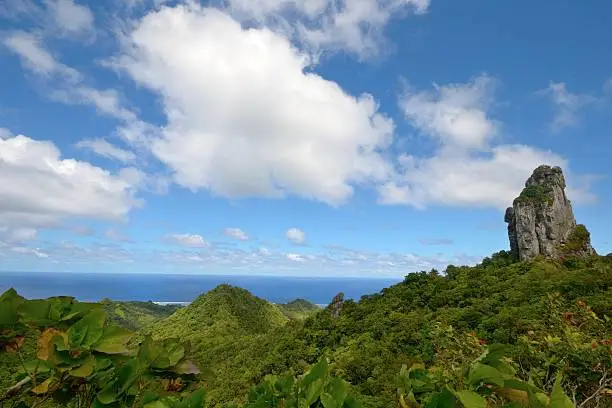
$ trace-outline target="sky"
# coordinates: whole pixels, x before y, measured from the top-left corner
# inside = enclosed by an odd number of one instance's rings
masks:
[[[108,0],[3,0],[0,16],[0,271],[226,274],[350,277],[400,277],[415,271],[476,263],[486,256],[509,247],[503,214],[535,167],[541,164],[562,166],[577,220],[589,228],[595,249],[602,254],[612,252],[612,180],[612,3],[606,1],[540,0],[228,0],[220,1]]]

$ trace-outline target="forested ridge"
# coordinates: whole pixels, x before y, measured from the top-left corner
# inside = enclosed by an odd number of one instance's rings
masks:
[[[39,377],[49,388],[35,388],[31,382],[8,394],[3,404],[23,402],[32,406],[130,406],[159,407],[190,406],[301,407],[305,406],[422,407],[611,407],[612,349],[612,258],[599,256],[566,258],[558,261],[539,259],[517,263],[509,252],[501,251],[472,267],[449,265],[444,272],[434,270],[408,274],[403,282],[357,300],[342,300],[322,310],[299,303],[299,310],[310,310],[306,316],[291,317],[285,305],[273,305],[239,288],[223,284],[164,318],[156,306],[150,311],[157,316],[152,323],[141,315],[146,308],[140,307],[133,322],[110,312],[123,308],[108,301],[97,304],[82,304],[70,298],[54,298],[44,301],[28,301],[9,291],[0,300],[3,352],[0,357],[3,392],[29,377],[27,368],[44,368]],[[88,326],[85,336],[75,335],[74,325]],[[140,321],[139,331],[133,332],[115,325],[132,328]]]

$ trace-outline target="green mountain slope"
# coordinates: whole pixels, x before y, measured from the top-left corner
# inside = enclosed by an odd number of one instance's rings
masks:
[[[329,309],[305,320],[303,324],[279,335],[260,368],[265,372],[280,372],[290,369],[301,371],[301,360],[311,364],[324,354],[330,356],[336,373],[355,386],[366,406],[381,407],[394,406],[396,395],[394,377],[403,364],[420,361],[427,365],[441,365],[440,352],[467,335],[473,335],[483,342],[508,344],[511,356],[521,363],[525,379],[530,375],[535,383],[544,387],[552,385],[551,376],[556,370],[563,370],[574,385],[577,395],[583,398],[595,389],[602,375],[601,371],[612,367],[612,347],[593,343],[594,338],[612,339],[612,284],[612,259],[605,257],[569,260],[563,263],[540,260],[514,263],[508,253],[502,251],[475,267],[448,267],[444,276],[435,270],[407,275],[403,282],[385,289],[379,293],[363,297],[359,302],[345,301],[338,319],[333,319]],[[593,312],[601,318],[592,322],[592,326],[569,323],[560,317],[574,316],[583,312],[588,316]],[[538,338],[545,345],[540,349],[531,349]]]
[[[138,330],[169,316],[183,306],[179,305],[159,305],[152,302],[126,301],[113,301],[108,299],[104,299],[100,302],[113,323],[125,328],[132,330]]]
[[[218,401],[228,402],[241,400],[252,383],[255,373],[248,369],[254,367],[253,362],[262,357],[268,347],[263,343],[271,338],[267,335],[283,328],[289,320],[279,307],[255,296],[246,290],[228,285],[222,285],[202,295],[189,305],[178,310],[170,316],[142,330],[141,334],[151,334],[155,339],[178,338],[190,344],[191,356],[205,373],[202,384],[209,392],[209,396],[213,402]]]
[[[320,307],[304,299],[297,299],[291,302],[283,304],[276,304],[286,316],[291,319],[302,320],[308,317],[321,310]]]
[[[459,360],[478,357],[463,353],[461,344],[477,339],[481,342],[508,344],[511,356],[521,363],[523,379],[530,377],[542,388],[553,383],[550,376],[563,369],[579,395],[586,396],[600,378],[594,367],[612,367],[611,355],[590,346],[593,338],[612,338],[612,322],[602,320],[605,314],[612,315],[612,259],[603,257],[568,260],[561,264],[549,261],[514,262],[506,251],[501,251],[474,267],[448,267],[443,275],[434,270],[407,275],[403,282],[356,301],[345,301],[340,310],[340,316],[335,320],[329,307],[304,319],[288,319],[287,314],[302,311],[307,305],[299,301],[283,306],[270,304],[241,289],[224,285],[202,296],[192,304],[150,328],[155,337],[179,337],[191,341],[193,356],[201,368],[211,370],[213,375],[203,381],[214,403],[225,405],[229,402],[241,401],[251,385],[260,382],[266,374],[301,373],[325,355],[331,359],[333,372],[350,382],[366,407],[388,407],[396,404],[396,389],[394,378],[403,364],[421,362],[428,366],[456,367]],[[576,333],[557,317],[577,311],[578,304],[588,304],[601,319],[595,326],[582,325]],[[525,337],[546,345],[550,338],[554,342],[534,352]]]

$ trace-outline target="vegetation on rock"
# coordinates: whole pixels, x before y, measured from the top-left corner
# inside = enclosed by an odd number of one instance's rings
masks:
[[[548,185],[543,185],[531,184],[533,185],[526,186],[515,200],[514,203],[529,204],[541,204],[545,203],[550,204],[552,203],[553,199],[551,195],[552,191],[552,187]]]
[[[578,224],[570,234],[566,243],[563,245],[562,250],[565,253],[569,255],[580,254],[587,250],[590,246],[590,234],[586,227],[582,224]]]

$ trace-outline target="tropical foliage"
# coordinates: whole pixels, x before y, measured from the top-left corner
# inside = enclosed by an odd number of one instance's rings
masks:
[[[557,263],[548,261],[516,262],[503,250],[474,267],[449,266],[443,274],[435,270],[407,275],[405,281],[357,301],[345,300],[336,316],[329,307],[292,320],[284,310],[241,289],[223,285],[155,323],[142,325],[137,333],[116,325],[123,321],[108,316],[109,305],[81,303],[66,297],[27,301],[11,290],[0,297],[0,385],[6,391],[0,395],[5,406],[142,407],[329,407],[472,408],[488,407],[587,408],[612,406],[612,323],[608,315],[612,309],[612,259],[608,257],[569,258]]]

